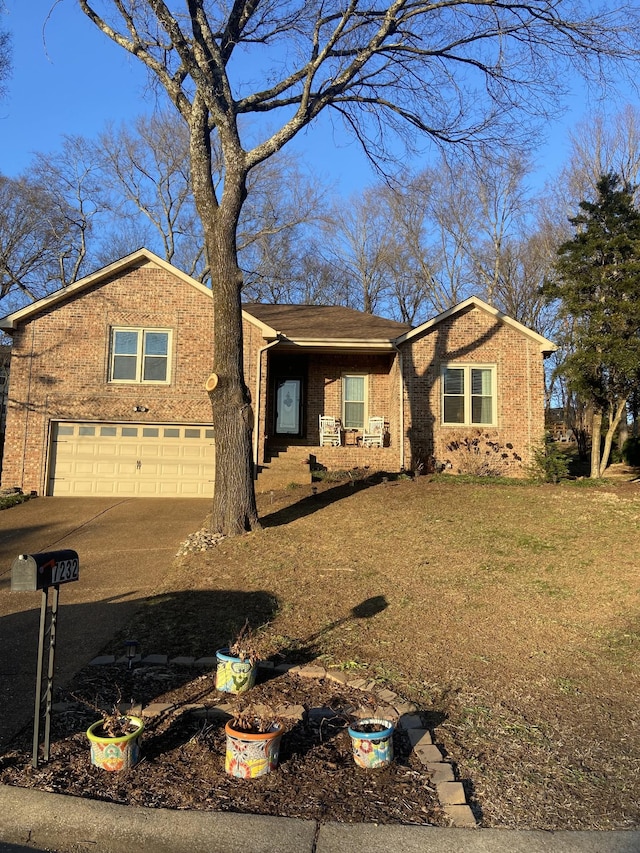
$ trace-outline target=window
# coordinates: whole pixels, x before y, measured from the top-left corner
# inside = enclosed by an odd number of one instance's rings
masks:
[[[113,328],[112,332],[111,351],[110,382],[151,383],[161,384],[169,382],[169,366],[170,334],[169,330],[158,330]]]
[[[442,375],[442,416],[444,424],[479,425],[491,425],[495,423],[496,404],[495,383],[495,367],[489,366],[453,365],[444,367]]]
[[[345,429],[363,429],[365,424],[367,379],[367,375],[344,375],[342,380],[343,390],[343,401],[342,424]]]

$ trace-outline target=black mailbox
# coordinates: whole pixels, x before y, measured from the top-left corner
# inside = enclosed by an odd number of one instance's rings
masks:
[[[25,554],[19,555],[13,562],[11,570],[11,591],[29,591],[40,590],[65,583],[79,580],[79,558],[77,552],[69,549],[29,555]]]

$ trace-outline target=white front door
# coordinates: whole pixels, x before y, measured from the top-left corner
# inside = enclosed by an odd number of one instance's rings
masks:
[[[276,434],[300,435],[301,403],[301,379],[287,379],[278,382],[276,401],[277,408],[276,415]]]

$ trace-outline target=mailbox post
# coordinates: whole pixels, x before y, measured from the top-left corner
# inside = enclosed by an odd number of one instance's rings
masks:
[[[32,766],[38,768],[41,714],[44,706],[45,729],[44,740],[44,759],[49,761],[51,712],[58,610],[60,584],[79,580],[79,559],[76,551],[67,549],[30,555],[24,554],[18,556],[13,562],[11,572],[11,591],[33,591],[42,590],[36,682]],[[49,637],[49,650],[45,693],[42,689],[43,680],[45,636]],[[52,604],[49,609],[49,588],[53,588]]]

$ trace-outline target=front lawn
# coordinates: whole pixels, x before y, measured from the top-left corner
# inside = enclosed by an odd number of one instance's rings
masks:
[[[438,721],[433,734],[455,763],[482,825],[527,828],[626,828],[640,825],[640,538],[640,485],[626,482],[592,489],[558,486],[472,484],[421,480],[329,485],[314,496],[304,488],[262,498],[263,530],[178,559],[158,592],[164,594],[140,614],[136,630],[146,650],[176,654],[213,654],[249,616],[261,629],[264,643],[290,661],[319,658],[324,664],[365,674],[400,690]],[[159,600],[164,603],[162,624],[153,614]]]

